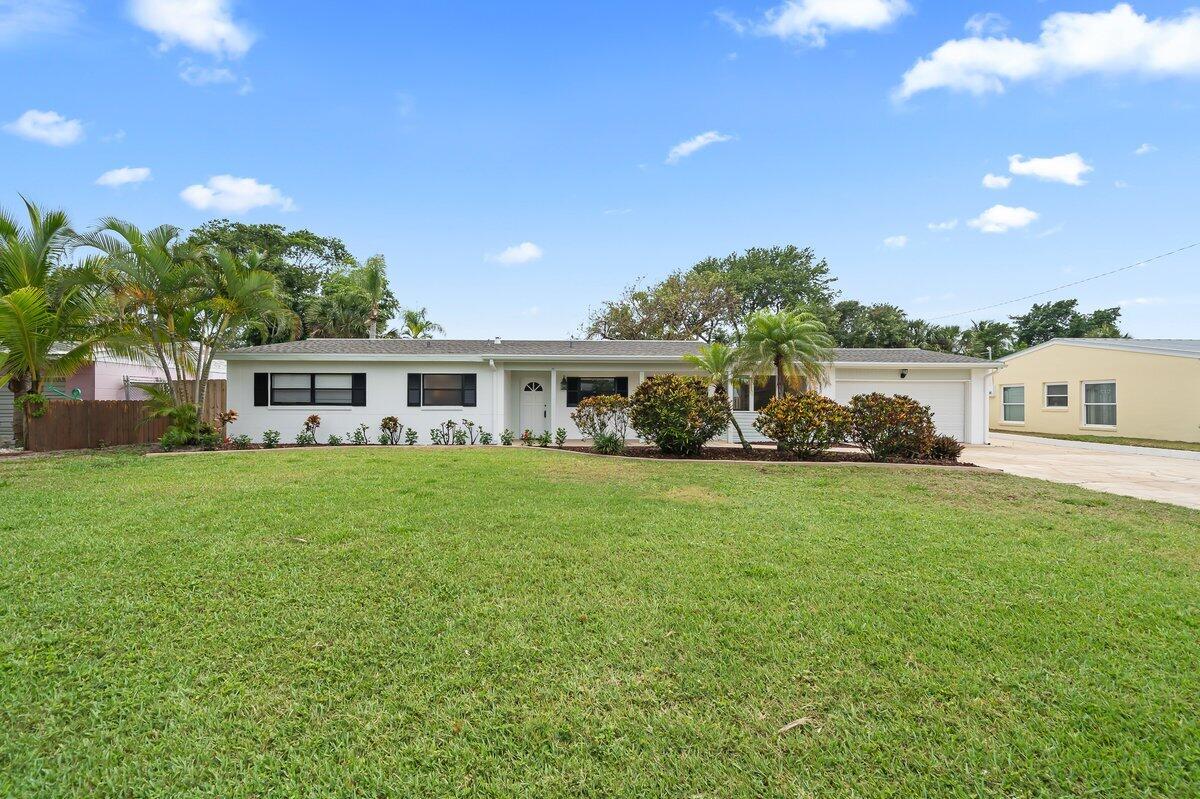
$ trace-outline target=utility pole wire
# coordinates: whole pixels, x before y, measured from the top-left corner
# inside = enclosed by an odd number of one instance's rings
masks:
[[[953,313],[928,318],[927,321],[935,321],[992,309],[1041,296],[1135,268],[1185,251],[1200,246],[1200,240],[1168,252],[1162,253],[1116,269],[1093,275],[1048,289],[1001,302]]]

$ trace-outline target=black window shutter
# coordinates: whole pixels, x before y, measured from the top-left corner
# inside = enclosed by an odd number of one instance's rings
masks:
[[[269,374],[264,372],[254,372],[254,404],[256,407],[261,406],[267,406],[269,403]]]
[[[366,373],[353,373],[351,376],[352,380],[351,393],[351,406],[366,406]]]
[[[622,396],[627,397],[629,396],[628,383],[628,376],[619,376],[615,378],[616,391]]]
[[[409,373],[407,387],[407,405],[411,407],[417,407],[421,406],[421,398],[422,376],[420,373]]]
[[[567,405],[570,407],[576,407],[579,403],[581,387],[580,386],[580,377],[567,377]]]
[[[464,407],[475,407],[477,404],[477,375],[472,373],[463,375],[463,403]]]

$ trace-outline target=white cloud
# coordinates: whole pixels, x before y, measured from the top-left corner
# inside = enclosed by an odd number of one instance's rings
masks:
[[[958,224],[958,218],[952,219],[940,222],[932,222],[927,225],[928,229],[935,232],[943,232],[952,230],[956,228]]]
[[[84,130],[82,122],[77,119],[68,119],[53,111],[43,111],[32,109],[25,112],[15,120],[2,126],[5,131],[20,137],[54,146],[65,146],[77,143],[84,138]]]
[[[997,204],[987,209],[977,217],[966,222],[971,227],[977,229],[984,233],[1004,233],[1011,229],[1026,227],[1038,218],[1038,214],[1030,209],[1022,207],[1013,207]]]
[[[716,143],[726,142],[734,139],[732,135],[723,134],[716,131],[708,131],[678,144],[671,148],[666,159],[666,164],[676,164],[683,158],[687,157],[704,148]]]
[[[985,188],[994,189],[1002,189],[1006,188],[1011,184],[1012,178],[1007,176],[996,175],[991,173],[986,173],[982,180],[982,184]]]
[[[126,138],[126,132],[122,129],[118,129],[112,133],[102,136],[100,140],[105,143],[118,143],[122,141]]]
[[[943,88],[979,94],[1003,92],[1009,83],[1037,78],[1062,79],[1091,73],[1111,75],[1130,74],[1151,78],[1200,75],[1200,9],[1190,9],[1175,17],[1150,18],[1136,13],[1128,3],[1120,3],[1107,12],[1057,12],[1043,21],[1039,37],[1034,43],[1017,39],[976,36],[945,42],[926,58],[920,59],[907,71],[894,95],[903,100],[923,91]]]
[[[999,13],[994,12],[976,13],[965,22],[964,29],[976,37],[1001,34],[1009,28],[1009,20]]]
[[[1130,299],[1122,300],[1118,303],[1120,307],[1139,306],[1149,306],[1167,304],[1167,299],[1163,297],[1137,297]]]
[[[1128,188],[1129,186],[1128,182],[1121,180],[1115,180],[1113,184],[1115,188],[1120,189]]]
[[[252,89],[252,84],[249,78],[239,77],[235,72],[228,68],[197,65],[186,59],[180,64],[179,78],[190,85],[199,87],[223,84],[239,84],[237,93],[243,95],[250,93]]]
[[[1035,238],[1042,239],[1056,235],[1064,230],[1065,226],[1065,223],[1059,223],[1059,224],[1045,230],[1037,234]]]
[[[255,208],[272,206],[286,212],[294,209],[294,201],[272,185],[260,183],[255,178],[241,178],[226,174],[210,177],[206,184],[194,184],[181,191],[180,196],[186,203],[199,210],[211,210],[230,213],[243,213]]]
[[[178,44],[219,57],[237,58],[245,54],[256,39],[244,23],[232,19],[230,0],[131,0],[129,6],[130,14],[137,25],[159,37],[161,48],[165,50]]]
[[[1087,164],[1078,153],[1071,153],[1060,156],[1024,159],[1019,153],[1009,157],[1009,171],[1015,175],[1031,176],[1043,181],[1056,182],[1077,186],[1085,185],[1082,175],[1093,171],[1093,167]]]
[[[900,234],[887,237],[883,240],[884,246],[894,249],[899,249],[905,247],[908,241],[908,236]]]
[[[540,259],[543,255],[543,250],[533,242],[526,241],[507,248],[497,255],[489,256],[489,260],[493,260],[506,265],[514,265],[528,263]]]
[[[83,11],[80,4],[71,0],[0,0],[0,46],[20,43],[32,36],[63,33],[71,29]]]
[[[1144,143],[1134,150],[1134,155],[1139,156],[1145,155],[1153,152],[1158,149],[1155,145],[1148,143]]]
[[[183,62],[179,76],[184,82],[194,86],[201,86],[225,83],[232,83],[237,81],[237,75],[230,69],[223,67],[209,67],[193,64],[189,62]]]
[[[96,185],[112,187],[117,187],[129,184],[134,184],[146,181],[151,178],[151,170],[147,167],[121,167],[104,172],[95,182]]]
[[[819,47],[823,46],[829,33],[856,30],[879,30],[889,25],[901,16],[912,11],[907,0],[788,0],[781,5],[767,11],[762,21],[753,26],[753,31],[759,35],[766,35]],[[744,31],[747,25],[739,23]]]

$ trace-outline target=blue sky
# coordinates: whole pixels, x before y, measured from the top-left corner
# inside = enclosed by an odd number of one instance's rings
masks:
[[[10,79],[0,103],[0,204],[14,210],[19,193],[68,210],[80,228],[105,215],[187,228],[214,217],[276,222],[341,237],[359,258],[385,253],[395,293],[405,305],[426,306],[452,337],[561,337],[576,332],[588,309],[642,275],[650,280],[709,256],[771,243],[809,246],[828,259],[845,297],[896,303],[928,319],[1014,298],[1200,240],[1200,15],[1183,2],[1078,3],[807,0],[789,3],[287,3],[262,0],[137,0],[118,2],[0,0],[0,64]],[[1200,337],[1200,247],[1187,253],[1048,296],[1078,296],[1086,308],[1124,304],[1127,330],[1144,337]],[[973,316],[997,318],[1027,309],[1027,301]]]

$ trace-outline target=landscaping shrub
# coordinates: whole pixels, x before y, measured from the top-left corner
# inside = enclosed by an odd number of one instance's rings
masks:
[[[572,412],[571,417],[584,437],[592,440],[594,449],[605,454],[614,454],[623,451],[629,424],[629,415],[630,401],[625,397],[618,395],[599,395],[584,398],[580,400],[576,409]]]
[[[688,457],[697,454],[704,444],[725,430],[730,418],[729,406],[722,398],[710,395],[706,383],[697,378],[671,374],[651,376],[640,385],[630,401],[630,423],[640,437],[655,445],[664,453]]]
[[[355,445],[366,445],[370,442],[367,433],[370,427],[366,424],[360,424],[354,431],[353,433],[348,436],[348,440]]]
[[[500,439],[502,446],[512,446],[515,436],[512,430],[506,429],[501,434]]]
[[[236,449],[243,450],[248,449],[252,443],[252,437],[246,434],[241,434],[232,438],[230,442],[231,446]]]
[[[493,442],[493,434],[485,430],[481,429],[479,435],[479,443],[484,446],[491,445]]]
[[[549,446],[551,442],[551,433],[548,431],[543,431],[542,433],[535,437],[534,442],[540,447],[545,448]]]
[[[933,460],[946,461],[957,461],[965,446],[952,436],[940,435],[933,438],[928,453],[928,457]]]
[[[565,444],[567,437],[567,433],[566,429],[561,427],[556,430],[554,437],[555,446],[561,449]]]
[[[296,435],[295,443],[299,446],[312,446],[317,443],[316,439],[315,432],[305,429]]]
[[[395,445],[400,443],[401,437],[401,433],[404,428],[396,416],[389,416],[383,418],[380,425],[381,433],[378,441],[382,444],[386,444]]]
[[[801,394],[772,398],[758,414],[754,422],[755,429],[776,442],[778,449],[803,457],[812,457],[833,446],[846,440],[850,430],[850,413],[848,409],[829,398],[816,392],[809,391]]]
[[[452,443],[455,445],[468,445],[468,434],[466,429],[460,427],[453,430],[452,435]]]
[[[199,425],[196,437],[196,442],[203,450],[215,450],[220,446],[224,439],[223,435],[211,424],[206,422]]]
[[[405,432],[404,436],[405,444],[411,446],[416,444],[418,440],[418,434],[414,428],[408,428]]]
[[[524,429],[520,437],[520,440],[523,446],[532,446],[534,439],[533,431],[529,429]]]
[[[187,446],[193,443],[192,439],[186,432],[171,425],[159,440],[160,447],[165,451],[172,451],[179,448]]]
[[[328,445],[333,446],[337,446],[343,444],[343,438],[335,434],[331,434],[328,438]]]
[[[275,430],[265,430],[263,433],[263,444],[264,448],[276,448],[280,442],[281,438],[279,431]]]
[[[930,409],[910,397],[900,395],[896,396],[873,393],[854,396],[849,405],[851,420],[851,439],[865,450],[871,459],[877,461],[892,458],[924,458],[930,450],[936,434]]]

